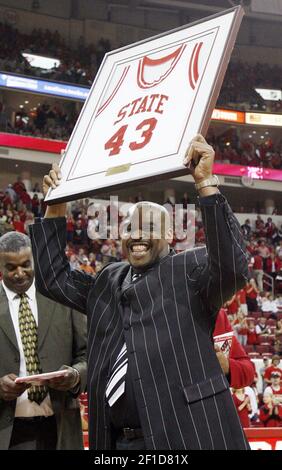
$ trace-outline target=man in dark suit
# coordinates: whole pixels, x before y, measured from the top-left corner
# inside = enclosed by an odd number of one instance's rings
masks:
[[[149,202],[141,202],[134,206],[128,221],[124,226],[123,249],[130,263],[113,263],[105,267],[94,277],[70,269],[64,250],[66,241],[65,204],[48,207],[44,220],[34,224],[31,228],[37,286],[43,294],[88,315],[88,376],[90,445],[94,449],[248,449],[247,443],[231,398],[228,382],[222,372],[213,347],[212,335],[218,310],[247,280],[247,264],[240,227],[223,195],[219,193],[217,178],[212,175],[214,151],[199,134],[192,141],[184,161],[185,166],[189,164],[199,195],[208,246],[176,254],[168,248],[173,236],[172,227],[166,223],[168,215],[163,207]],[[44,192],[60,184],[60,170],[55,166],[44,178]],[[133,221],[148,217],[157,216],[158,222],[142,226],[142,231],[133,227]]]
[[[79,402],[77,396],[86,387],[86,325],[85,316],[44,297],[35,290],[32,254],[29,237],[19,232],[10,232],[0,237],[0,270],[2,274],[2,282],[0,282],[0,400],[0,449],[23,450],[83,449]],[[54,378],[37,387],[15,382],[16,378],[43,372],[55,371],[59,369],[66,369],[65,376]]]

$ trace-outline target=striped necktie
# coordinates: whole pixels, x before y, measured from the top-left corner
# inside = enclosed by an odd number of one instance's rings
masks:
[[[37,326],[32,312],[26,294],[20,295],[19,316],[19,326],[22,343],[26,365],[26,368],[28,375],[34,375],[42,372],[38,355],[38,341]],[[29,400],[40,404],[46,396],[48,392],[46,386],[36,386],[32,385],[27,391]]]
[[[117,400],[122,396],[125,390],[125,379],[127,371],[128,365],[128,360],[126,344],[124,343],[120,352],[112,368],[111,375],[106,387],[106,398],[110,407],[112,407]],[[142,274],[136,273],[132,275],[132,282],[135,282]]]

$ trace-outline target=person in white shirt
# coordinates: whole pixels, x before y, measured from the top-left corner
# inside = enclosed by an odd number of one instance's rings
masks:
[[[271,334],[271,330],[267,324],[266,323],[266,319],[265,317],[261,317],[259,320],[258,325],[257,323],[255,330],[256,328],[256,333],[259,335],[269,335]]]
[[[0,449],[29,450],[83,449],[79,405],[76,395],[85,389],[86,379],[86,324],[84,316],[60,305],[53,301],[45,298],[35,291],[33,261],[29,237],[19,232],[10,232],[0,237],[0,269],[3,277],[0,284]],[[16,378],[51,371],[65,369],[64,375],[44,382],[39,386],[17,383]]]
[[[281,376],[282,375],[277,372],[272,372],[271,375],[271,385],[266,387],[264,391],[264,396],[267,395],[272,395],[275,399],[277,402],[282,404],[282,391],[281,380]]]

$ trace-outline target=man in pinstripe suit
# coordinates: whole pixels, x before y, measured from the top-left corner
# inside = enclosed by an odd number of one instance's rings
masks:
[[[222,372],[213,347],[212,335],[218,310],[229,297],[246,283],[247,275],[247,264],[240,227],[223,195],[219,193],[216,179],[212,174],[214,151],[200,134],[192,140],[184,162],[190,168],[198,191],[208,247],[176,253],[168,250],[172,235],[171,228],[164,229],[161,222],[161,237],[157,240],[153,239],[152,232],[137,239],[130,234],[122,241],[130,263],[121,262],[108,265],[94,277],[70,269],[64,250],[66,241],[64,204],[48,207],[44,220],[34,224],[31,228],[37,287],[41,293],[88,315],[88,377],[90,444],[91,449],[247,449],[248,445],[231,398],[228,382]],[[115,381],[112,376],[121,357],[122,362],[118,369],[125,371],[124,382],[118,386],[123,392],[116,401],[110,389]],[[44,178],[44,191],[60,183],[59,169],[55,167]],[[150,202],[149,210],[158,210]],[[137,204],[133,213],[141,209]]]

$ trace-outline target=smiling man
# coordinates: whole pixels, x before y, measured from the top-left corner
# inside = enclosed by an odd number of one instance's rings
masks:
[[[164,207],[151,202],[143,201],[134,205],[129,212],[129,214],[123,225],[122,236],[122,245],[123,251],[134,270],[141,273],[151,265],[159,261],[164,256],[168,254],[169,250],[169,245],[173,239],[173,231],[168,211]]]
[[[202,213],[208,246],[176,254],[168,248],[173,236],[165,208],[149,202],[142,202],[133,206],[122,235],[124,251],[130,262],[118,262],[105,266],[95,277],[71,269],[65,255],[66,237],[65,204],[49,206],[44,219],[31,226],[31,233],[37,285],[43,294],[88,315],[88,353],[89,441],[91,449],[116,449],[120,450],[141,449],[247,449],[248,447],[229,389],[229,385],[222,371],[214,350],[212,335],[218,310],[247,280],[247,262],[240,227],[225,198],[218,190],[218,179],[212,175],[214,151],[200,134],[192,140],[184,160],[194,178]],[[60,184],[60,170],[55,164],[43,181],[44,193]]]
[[[0,237],[0,268],[2,275],[0,287],[0,450],[27,450],[83,449],[79,404],[76,395],[85,388],[86,376],[86,321],[82,315],[45,298],[35,291],[33,261],[29,236],[16,232],[10,232]],[[29,387],[25,384],[17,384],[14,380],[18,377],[57,370],[61,368],[67,369],[66,376],[47,381],[41,386],[33,386]]]

